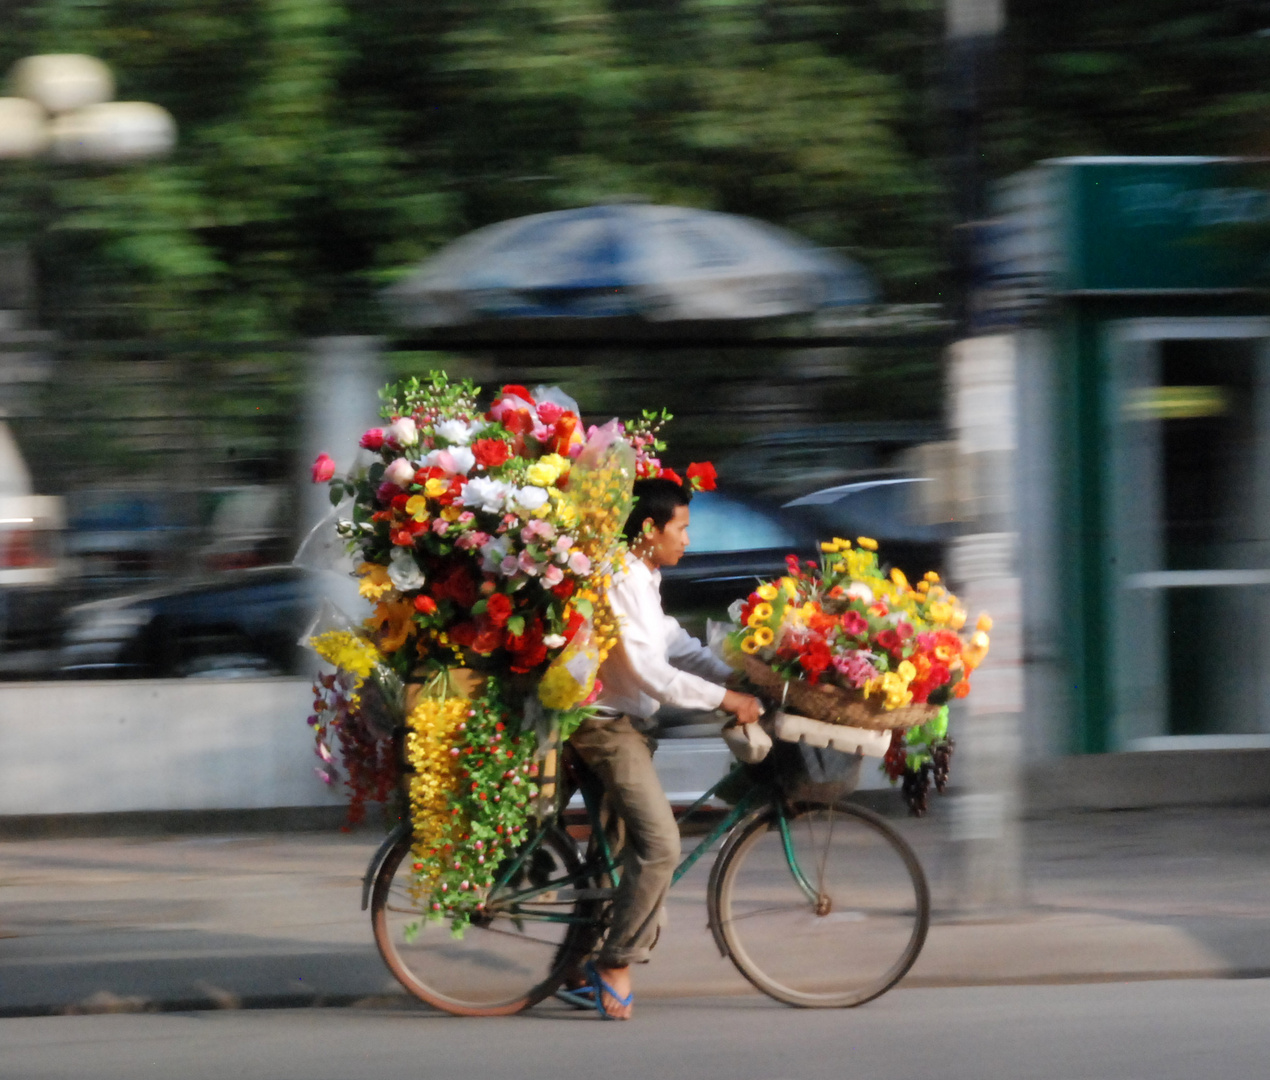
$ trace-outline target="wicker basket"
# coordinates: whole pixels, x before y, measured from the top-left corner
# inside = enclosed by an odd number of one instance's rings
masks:
[[[865,699],[862,692],[829,684],[812,685],[801,679],[786,680],[768,665],[755,656],[745,656],[746,676],[759,690],[761,696],[774,705],[791,712],[825,722],[874,730],[909,729],[925,723],[938,713],[939,706],[919,704],[888,710],[883,708],[879,699]]]

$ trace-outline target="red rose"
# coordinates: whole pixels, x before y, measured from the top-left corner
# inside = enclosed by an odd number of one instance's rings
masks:
[[[311,468],[312,482],[317,483],[326,483],[335,475],[335,462],[327,453],[321,453],[315,460]]]
[[[868,630],[868,622],[858,611],[850,610],[842,615],[841,619],[842,627],[847,634],[857,637],[865,635]]]
[[[503,632],[492,624],[487,618],[481,617],[474,621],[468,620],[455,625],[449,632],[451,640],[461,646],[482,654],[492,653],[503,644]]]
[[[576,586],[576,582],[571,578],[566,578],[557,585],[551,588],[551,592],[557,597],[561,599],[567,599],[574,593]]]
[[[392,532],[390,538],[393,545],[405,547],[411,547],[414,543],[414,534],[407,529],[403,528]]]
[[[395,510],[399,510],[404,511],[407,503],[410,496],[404,493],[401,493],[394,496],[390,503],[391,507]]]
[[[711,462],[707,462],[701,463],[691,463],[686,471],[689,482],[694,489],[702,491],[711,491],[716,489],[717,472]]]
[[[501,422],[506,430],[514,435],[524,436],[533,430],[533,417],[528,409],[509,409],[503,413]]]
[[[511,455],[511,449],[506,442],[496,439],[479,439],[474,442],[471,447],[477,464],[487,468],[496,468],[506,463]]]
[[[418,594],[413,599],[413,605],[416,610],[425,615],[431,615],[437,612],[438,606],[433,598],[424,594]]]
[[[361,447],[374,451],[378,451],[382,448],[385,436],[382,428],[371,428],[364,433],[359,443]]]
[[[682,487],[684,482],[675,471],[667,468],[662,468],[660,475],[661,478],[669,480]]]
[[[469,565],[464,562],[451,562],[448,566],[444,564],[433,577],[431,593],[436,600],[451,600],[464,609],[470,608],[477,602],[478,586]]]
[[[827,645],[822,640],[812,640],[804,648],[799,658],[800,664],[807,673],[809,682],[814,685],[818,682],[820,677],[832,662],[832,655]]]
[[[505,626],[513,611],[513,603],[505,593],[497,592],[490,596],[487,602],[486,613],[489,618],[495,625],[500,627]]]
[[[547,648],[543,641],[543,625],[536,616],[522,635],[507,635],[506,645],[511,654],[511,670],[520,673],[528,673],[546,660]]]
[[[902,642],[897,632],[893,629],[888,628],[876,635],[875,641],[878,646],[887,651],[892,651],[901,647]]]
[[[526,388],[520,385],[514,384],[509,384],[502,387],[499,397],[515,396],[520,398],[531,404],[534,404],[534,399]]]
[[[566,639],[566,643],[571,642],[576,635],[586,623],[585,617],[575,610],[571,613],[569,621],[563,635]]]

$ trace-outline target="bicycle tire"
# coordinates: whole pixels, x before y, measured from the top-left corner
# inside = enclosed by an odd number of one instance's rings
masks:
[[[594,936],[592,924],[598,921],[598,906],[593,899],[559,900],[554,893],[474,921],[461,938],[452,937],[448,920],[430,923],[410,894],[410,839],[406,836],[393,847],[378,870],[371,894],[371,911],[375,942],[389,970],[409,993],[427,1004],[457,1016],[501,1016],[523,1011],[555,992]],[[540,839],[533,857],[518,876],[522,885],[526,875],[539,874],[538,882],[581,873],[582,865],[575,844],[565,835],[552,829]],[[575,922],[542,922],[534,918],[548,912],[575,917]]]
[[[924,945],[930,918],[929,886],[915,852],[893,827],[874,813],[848,802],[830,807],[799,805],[786,812],[795,858],[816,895],[814,901],[799,884],[785,853],[776,805],[761,808],[734,830],[714,866],[708,896],[711,924],[722,947],[739,971],[757,988],[776,999],[797,1007],[854,1007],[874,999],[895,985],[911,968]]]

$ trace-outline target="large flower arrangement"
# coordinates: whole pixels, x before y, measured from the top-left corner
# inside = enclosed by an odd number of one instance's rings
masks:
[[[878,559],[876,541],[862,536],[854,544],[839,538],[822,544],[820,562],[787,557],[788,575],[762,585],[730,610],[734,625],[726,641],[768,697],[785,702],[788,682],[832,688],[830,709],[818,718],[845,723],[858,722],[833,713],[833,702],[847,703],[853,717],[867,716],[870,727],[893,730],[892,744],[883,764],[893,779],[902,779],[910,807],[921,813],[931,777],[942,791],[952,744],[947,735],[947,701],[969,694],[971,674],[988,653],[991,618],[981,614],[973,631],[964,634],[967,614],[933,571],[914,584],[897,568],[885,570]]]
[[[600,689],[596,675],[618,632],[605,596],[637,476],[671,475],[659,460],[665,413],[584,429],[576,403],[557,388],[505,386],[482,408],[477,387],[435,373],[385,390],[384,426],[366,431],[360,445],[376,458],[368,468],[340,478],[327,454],[314,462],[314,481],[330,483],[332,502],[352,507],[336,528],[358,558],[359,592],[375,606],[364,627],[329,630],[313,639],[314,648],[339,670],[319,685],[313,723],[324,777],[334,779],[337,755],[342,753],[355,806],[395,783],[392,758],[387,762],[366,721],[368,683],[402,715],[417,894],[429,911],[460,928],[480,906],[502,849],[514,842],[533,811],[540,757],[547,746],[571,733]],[[713,468],[695,463],[686,471],[695,487],[713,487]]]

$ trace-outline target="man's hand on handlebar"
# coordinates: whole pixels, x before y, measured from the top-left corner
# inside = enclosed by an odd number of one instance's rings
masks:
[[[764,711],[761,702],[755,697],[730,689],[725,692],[723,701],[720,707],[723,711],[733,714],[739,724],[746,724],[758,721]]]

